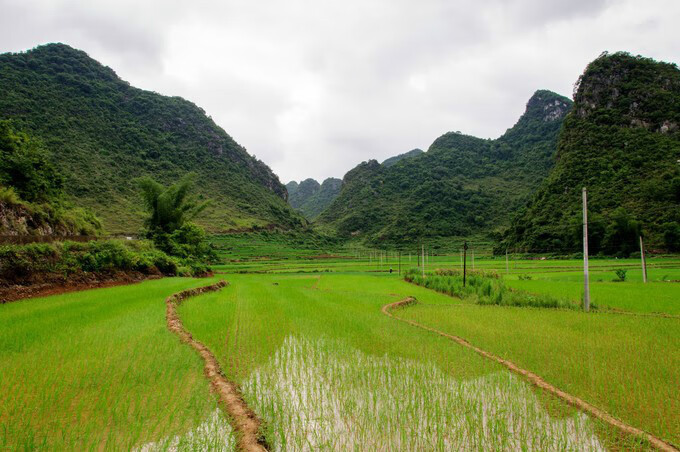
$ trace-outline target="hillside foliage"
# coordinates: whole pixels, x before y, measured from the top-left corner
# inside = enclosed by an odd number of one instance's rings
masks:
[[[27,234],[48,235],[94,235],[101,231],[101,222],[90,212],[81,208],[76,208],[66,201],[63,192],[63,178],[50,161],[50,153],[39,141],[16,129],[10,120],[0,120],[0,235],[22,235]]]
[[[307,219],[312,220],[316,218],[336,199],[340,192],[342,185],[342,180],[335,178],[327,178],[321,185],[314,179],[309,178],[299,183],[292,181],[286,185],[289,195],[288,199],[291,206],[302,213]]]
[[[569,99],[548,91],[538,91],[530,98],[525,112],[516,124],[497,140],[482,139],[455,132],[448,133],[435,140],[426,153],[400,160],[390,166],[381,165],[375,160],[362,163],[345,175],[341,194],[317,220],[325,226],[337,230],[341,236],[358,238],[371,243],[401,243],[440,237],[455,237],[490,234],[499,225],[508,224],[512,212],[526,201],[552,167],[558,132],[571,103]]]
[[[193,171],[198,175],[198,190],[203,196],[219,200],[207,210],[201,222],[212,230],[239,229],[273,224],[285,228],[297,227],[304,220],[285,203],[285,188],[266,165],[249,154],[196,105],[179,97],[169,97],[135,88],[119,78],[113,70],[100,64],[85,53],[62,44],[48,44],[23,53],[0,54],[0,119],[12,119],[19,128],[40,139],[52,153],[49,159],[62,175],[65,192],[77,205],[90,208],[101,217],[107,230],[114,232],[134,232],[142,225],[143,211],[133,179],[147,175],[165,183],[170,183]]]
[[[624,53],[604,54],[588,65],[577,85],[574,106],[564,123],[558,146],[556,166],[527,206],[515,217],[499,248],[521,249],[530,251],[578,252],[582,246],[582,186],[588,189],[590,253],[627,255],[639,249],[639,235],[643,233],[652,249],[680,250],[680,70],[674,65]]]
[[[416,148],[408,152],[391,157],[383,161],[382,165],[387,167],[392,166],[398,162],[404,159],[414,157],[419,155],[425,152],[420,149]]]

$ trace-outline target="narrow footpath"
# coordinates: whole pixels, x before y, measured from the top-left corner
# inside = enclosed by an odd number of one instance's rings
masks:
[[[220,404],[226,411],[237,438],[238,449],[247,452],[260,452],[268,450],[263,436],[260,432],[261,423],[252,409],[250,409],[244,400],[237,385],[226,378],[216,358],[205,345],[193,338],[191,334],[184,327],[177,313],[177,308],[185,299],[205,293],[220,290],[229,284],[223,280],[214,284],[194,289],[185,290],[172,295],[166,299],[166,318],[168,329],[179,336],[180,340],[195,349],[204,361],[204,372],[211,384],[212,388],[219,397]]]

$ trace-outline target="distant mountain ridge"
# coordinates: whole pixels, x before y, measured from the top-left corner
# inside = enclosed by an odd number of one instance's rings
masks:
[[[288,191],[288,200],[291,206],[299,211],[309,220],[313,220],[331,204],[339,194],[342,184],[342,180],[335,178],[328,178],[320,184],[312,178],[309,178],[299,183],[294,180],[285,185]]]
[[[419,155],[425,152],[418,148],[417,148],[408,152],[391,157],[383,161],[382,165],[387,167],[391,166],[404,159],[414,157]]]
[[[19,128],[42,140],[53,155],[54,163],[65,178],[65,190],[74,203],[90,208],[100,216],[108,232],[131,232],[140,228],[143,211],[133,179],[148,174],[164,183],[173,182],[187,172],[197,172],[197,189],[202,196],[215,201],[199,221],[210,230],[217,231],[272,225],[288,228],[297,226],[305,221],[286,204],[286,189],[267,165],[250,155],[196,105],[179,97],[169,97],[135,88],[119,78],[113,70],[100,64],[85,53],[63,44],[49,44],[21,53],[0,54],[0,119],[12,119]]]
[[[423,238],[480,235],[490,235],[498,225],[508,224],[513,211],[526,202],[553,165],[558,133],[564,118],[570,109],[572,102],[567,98],[546,90],[536,91],[527,104],[526,110],[517,123],[498,139],[491,140],[450,132],[436,139],[426,153],[399,160],[391,165],[382,165],[374,160],[362,163],[345,175],[340,196],[318,217],[318,222],[337,231],[341,236],[358,238],[373,243],[387,242],[394,243],[412,242]]]
[[[610,254],[621,253],[625,255],[639,250],[638,236],[643,233],[651,247],[680,252],[680,72],[676,65],[619,52],[612,54],[604,54],[589,64],[577,85],[573,110],[565,120],[558,145],[556,165],[526,208],[516,215],[500,248],[515,248],[533,251],[577,252],[582,250],[582,186],[588,190],[590,252]]]

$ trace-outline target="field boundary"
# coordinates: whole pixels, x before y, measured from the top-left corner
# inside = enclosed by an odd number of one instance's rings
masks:
[[[240,450],[251,452],[267,451],[267,445],[260,431],[261,422],[254,412],[245,402],[237,385],[226,378],[215,356],[204,344],[194,338],[184,327],[177,313],[177,307],[188,298],[209,292],[220,290],[228,285],[227,281],[222,280],[214,284],[182,291],[169,296],[166,300],[166,319],[168,329],[179,337],[181,341],[189,345],[200,355],[204,362],[204,372],[211,384],[212,388],[218,396],[220,403],[227,412],[231,425],[237,436],[237,445]]]
[[[0,285],[0,305],[18,302],[41,297],[60,295],[65,293],[78,292],[88,290],[137,284],[146,281],[159,279],[163,277],[159,275],[142,275],[141,273],[129,272],[117,272],[116,274],[108,275],[89,275],[87,279],[74,281],[65,279],[63,275],[57,275],[58,280],[24,285]]]
[[[640,429],[627,424],[604,411],[579,398],[565,392],[546,382],[543,378],[532,372],[522,368],[511,362],[482,349],[461,338],[424,325],[414,321],[397,317],[390,312],[396,308],[404,308],[418,302],[413,296],[382,306],[382,312],[389,317],[427,331],[432,332],[455,342],[462,346],[470,349],[486,358],[499,363],[511,371],[522,376],[534,385],[554,395],[569,404],[601,420],[627,434],[644,438],[659,450],[667,452],[680,452],[676,446]]]

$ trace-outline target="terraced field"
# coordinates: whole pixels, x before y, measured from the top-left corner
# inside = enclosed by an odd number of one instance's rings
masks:
[[[650,259],[650,283],[636,282],[637,261],[593,260],[592,294],[598,310],[588,313],[572,310],[477,305],[473,299],[459,299],[408,283],[395,271],[389,273],[392,255],[376,265],[373,256],[360,256],[353,250],[299,250],[272,246],[266,256],[255,251],[226,259],[213,279],[170,278],[133,285],[33,299],[0,306],[0,449],[21,450],[46,449],[232,450],[239,445],[239,429],[209,384],[201,357],[167,329],[165,299],[173,293],[227,279],[228,287],[184,300],[176,309],[185,329],[214,355],[226,380],[237,384],[239,395],[261,422],[261,443],[271,450],[645,450],[655,448],[648,440],[627,434],[535,387],[524,377],[444,337],[398,320],[409,320],[454,335],[538,375],[551,384],[595,406],[627,424],[654,435],[670,445],[680,443],[680,327],[680,284],[664,280],[679,279],[680,260],[666,258]],[[534,293],[546,292],[578,301],[580,296],[579,261],[514,261],[505,275],[505,259],[477,259],[476,268],[496,269],[510,287]],[[457,266],[456,255],[429,257],[428,270]],[[411,296],[418,302],[393,311],[394,319],[385,315],[382,307]],[[630,270],[626,282],[611,282],[621,265]],[[402,271],[417,262],[402,256]]]

